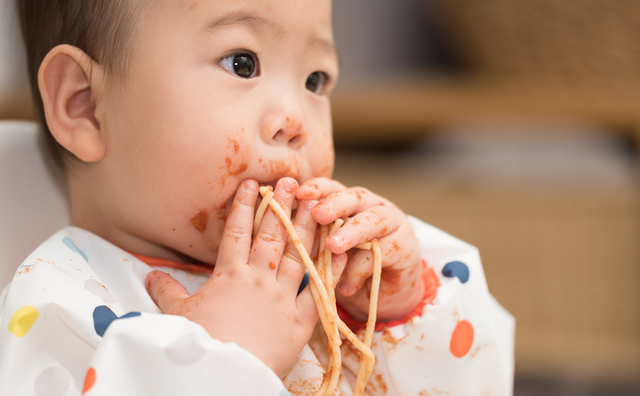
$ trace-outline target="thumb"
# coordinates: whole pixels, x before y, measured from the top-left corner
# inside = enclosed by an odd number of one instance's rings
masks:
[[[149,294],[153,301],[161,310],[164,314],[178,314],[180,303],[185,299],[189,297],[187,290],[181,284],[168,274],[157,270],[154,270],[147,275],[145,281],[145,285]]]
[[[297,303],[298,309],[303,319],[308,325],[313,326],[317,322],[319,315],[311,290],[311,284],[309,283],[301,293],[297,297]]]

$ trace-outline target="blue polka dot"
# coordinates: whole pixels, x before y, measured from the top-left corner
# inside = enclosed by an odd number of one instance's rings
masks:
[[[444,276],[449,278],[456,277],[460,280],[460,282],[464,284],[469,280],[470,274],[469,269],[467,265],[459,261],[454,261],[446,264],[441,272]]]
[[[119,317],[109,308],[103,305],[95,308],[93,313],[94,325],[95,330],[98,335],[102,337],[110,324],[115,320],[141,316],[140,312],[131,312]]]
[[[73,251],[81,255],[85,260],[88,264],[88,258],[86,254],[80,249],[74,243],[71,238],[67,237],[65,237],[62,242]]]
[[[283,388],[279,396],[291,396],[290,392],[285,388]]]

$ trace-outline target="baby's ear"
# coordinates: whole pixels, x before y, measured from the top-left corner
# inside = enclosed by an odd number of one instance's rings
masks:
[[[103,74],[102,66],[89,57],[86,53],[76,47],[68,45],[59,45],[52,49],[43,60],[38,73],[38,83],[42,98],[47,125],[55,139],[65,148],[84,162],[95,162],[100,160],[104,157],[106,150],[101,132],[100,125],[95,116],[96,102],[100,97],[100,92],[102,88]]]

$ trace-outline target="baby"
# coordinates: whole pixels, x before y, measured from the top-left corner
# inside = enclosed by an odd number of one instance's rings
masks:
[[[331,251],[340,316],[356,332],[367,318],[372,267],[371,252],[353,248],[376,237],[381,243],[383,270],[379,296],[377,332],[372,345],[377,363],[366,390],[371,395],[506,395],[511,393],[513,369],[513,320],[489,295],[476,249],[404,214],[395,204],[361,187],[349,188],[332,179],[333,153],[329,96],[338,78],[338,59],[331,28],[330,0],[137,0],[81,0],[51,1],[19,0],[37,111],[68,176],[73,226],[57,232],[27,258],[0,299],[0,394],[72,395],[208,394],[233,395],[312,395],[319,386],[328,360],[322,336],[312,334],[319,317],[309,287],[304,287],[305,268],[281,222],[270,209],[252,239],[254,215],[261,183],[273,186],[276,200],[289,216],[297,201],[294,226],[307,251],[318,245],[316,227],[347,217],[352,219],[324,242]],[[350,395],[359,358],[345,341],[342,348],[344,367],[337,393]]]

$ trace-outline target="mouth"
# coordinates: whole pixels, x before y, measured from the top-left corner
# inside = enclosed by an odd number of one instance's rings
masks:
[[[275,189],[277,182],[281,179],[271,179],[273,180],[266,181],[262,181],[258,180],[260,187],[267,186],[271,187],[272,190],[276,190]],[[256,208],[255,210],[257,211],[257,209],[260,205],[263,199],[261,194],[258,194],[258,198]],[[298,205],[297,198],[296,200],[294,200],[292,211],[293,210],[297,209]],[[298,184],[299,185],[303,184],[302,183],[299,177],[293,177],[291,178],[295,179]]]

